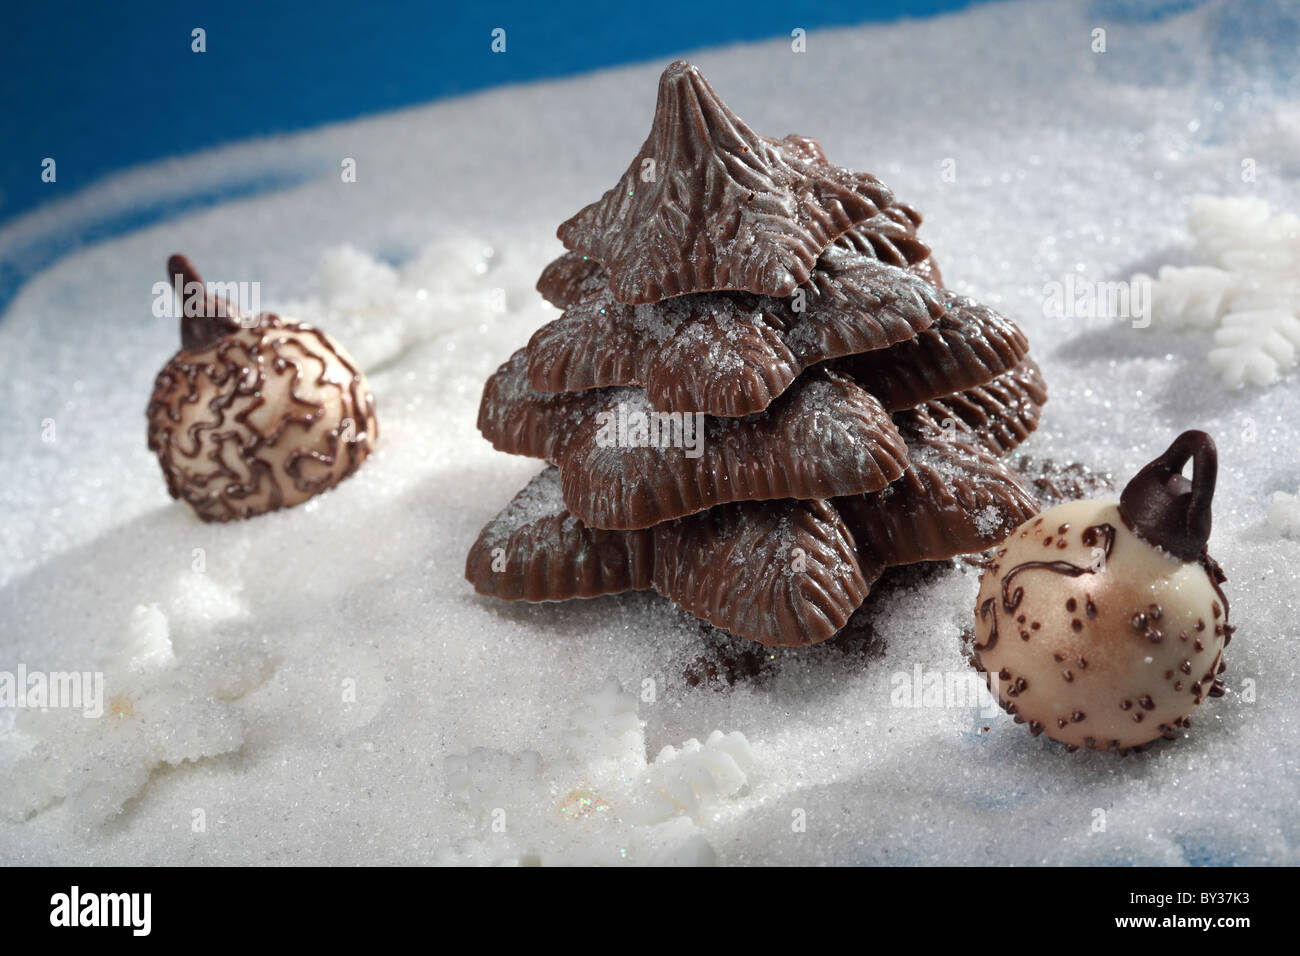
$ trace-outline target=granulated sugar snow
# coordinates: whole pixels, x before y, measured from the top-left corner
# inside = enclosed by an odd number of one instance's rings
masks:
[[[942,19],[809,33],[805,55],[782,40],[690,54],[731,107],[762,133],[815,135],[834,162],[875,173],[927,216],[922,230],[951,286],[1005,312],[1024,327],[1051,390],[1041,426],[1022,454],[1086,464],[1125,479],[1187,427],[1213,433],[1221,459],[1211,551],[1226,570],[1237,635],[1227,655],[1227,696],[1200,706],[1185,737],[1128,758],[1065,750],[980,704],[911,692],[913,685],[960,686],[978,575],[959,563],[891,578],[846,635],[817,649],[772,650],[725,637],[649,593],[530,607],[478,598],[461,575],[468,545],[542,465],[493,452],[474,427],[483,380],[554,311],[532,289],[539,270],[560,251],[554,227],[617,180],[648,130],[661,62],[492,92],[197,156],[120,177],[0,231],[0,255],[13,255],[88,216],[266,163],[313,171],[356,160],[356,183],[329,174],[292,188],[198,211],[75,251],[27,283],[0,321],[0,443],[6,457],[0,528],[0,670],[102,672],[104,712],[0,708],[0,863],[144,863],[1298,863],[1300,703],[1296,701],[1300,380],[1275,340],[1276,372],[1229,389],[1208,357],[1229,293],[1219,272],[1190,272],[1177,320],[1151,322],[1044,304],[1069,276],[1080,287],[1191,266],[1229,271],[1235,244],[1200,257],[1189,224],[1197,197],[1267,204],[1269,223],[1295,213],[1300,135],[1291,9],[1281,2],[1216,3],[1150,20],[1114,2],[994,4]],[[261,281],[262,307],[321,325],[367,369],[382,427],[378,452],[352,477],[301,507],[227,525],[205,525],[171,499],[145,442],[144,409],[155,373],[179,345],[175,320],[152,315],[153,287],[172,251],[188,254],[206,278]]]

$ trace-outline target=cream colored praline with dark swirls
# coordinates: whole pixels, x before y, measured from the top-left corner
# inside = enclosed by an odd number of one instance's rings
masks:
[[[974,661],[1003,706],[1036,735],[1042,733],[1075,749],[1080,747],[1127,752],[1160,737],[1172,738],[1190,725],[1190,714],[1205,698],[1222,694],[1223,651],[1232,634],[1221,570],[1205,550],[1216,467],[1213,442],[1202,432],[1186,432],[1127,486],[1120,501],[1079,500],[1057,506],[1022,524],[996,551],[982,579],[976,606]],[[1193,482],[1181,476],[1181,466],[1194,455],[1196,468]]]
[[[222,521],[253,516],[302,503],[352,474],[372,450],[378,430],[373,397],[358,365],[338,343],[319,329],[263,312],[253,319],[239,317],[230,304],[206,301],[203,316],[188,316],[182,323],[183,346],[158,375],[147,411],[149,448],[157,454],[171,495],[187,502],[204,521]],[[186,260],[173,256],[168,270],[190,282],[202,282]]]

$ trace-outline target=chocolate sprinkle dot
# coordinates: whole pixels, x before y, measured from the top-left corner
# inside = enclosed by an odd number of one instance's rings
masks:
[[[1072,597],[1066,601],[1066,609],[1071,612],[1075,611],[1077,607],[1077,601]]]

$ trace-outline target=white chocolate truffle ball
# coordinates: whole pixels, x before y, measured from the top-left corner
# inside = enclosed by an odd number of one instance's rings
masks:
[[[1043,733],[1070,746],[1126,751],[1189,725],[1189,712],[1215,690],[1228,631],[1226,601],[1206,566],[1162,553],[1127,527],[1114,501],[1076,501],[1057,506],[1023,524],[998,549],[983,577],[976,605],[975,659],[1003,706],[1036,733]]]
[[[975,607],[975,662],[1004,708],[1035,735],[1045,734],[1073,748],[1127,751],[1191,726],[1190,711],[1207,697],[1222,696],[1223,649],[1232,638],[1223,572],[1206,549],[1210,535],[1210,506],[1218,473],[1218,454],[1208,433],[1192,431],[1181,433],[1165,451],[1135,475],[1116,502],[1076,501],[1055,507],[1018,527],[997,551],[982,579]],[[1182,474],[1189,461],[1193,468],[1191,480]]]
[[[249,328],[227,329],[211,343],[178,352],[159,373],[147,412],[149,448],[157,453],[171,496],[186,500],[204,521],[221,521],[247,517],[298,504],[351,476],[370,452],[378,433],[373,400],[363,373],[340,345],[318,329],[264,314]]]

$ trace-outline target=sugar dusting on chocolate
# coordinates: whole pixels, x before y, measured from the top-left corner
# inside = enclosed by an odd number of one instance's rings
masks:
[[[678,60],[663,72],[651,133],[617,185],[558,228],[564,246],[602,262],[615,298],[626,303],[654,302],[675,295],[726,289],[786,297],[807,280],[818,255],[837,237],[893,203],[892,193],[874,177],[807,160],[804,150],[758,136],[723,103],[695,66]]]

